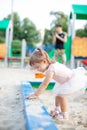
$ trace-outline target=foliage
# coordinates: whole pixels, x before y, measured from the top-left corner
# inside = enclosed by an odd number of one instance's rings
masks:
[[[52,30],[45,29],[45,33],[44,37],[43,44],[47,44],[52,43]]]
[[[16,39],[22,40],[24,37],[28,44],[34,45],[32,44],[35,43],[35,44],[39,42],[40,40],[40,34],[38,30],[37,30],[35,25],[32,21],[27,18],[24,18],[23,21],[21,21],[19,16],[15,11],[13,14],[13,37],[14,41]],[[8,15],[7,18],[4,19],[11,19],[11,15]]]
[[[33,46],[33,43],[38,43],[40,39],[40,36],[39,31],[37,31],[35,24],[27,18],[26,17],[23,21],[22,26],[22,33],[24,37],[22,38],[25,38],[29,46],[31,43]],[[29,43],[30,43],[30,44],[29,45]]]
[[[76,36],[83,37],[87,37],[87,32],[86,31],[82,29],[78,29],[76,32]]]
[[[84,27],[85,32],[87,32],[87,22]]]
[[[67,25],[68,21],[68,16],[66,15],[62,12],[56,12],[52,11],[51,10],[50,15],[53,15],[55,17],[51,24],[52,27],[55,27],[56,24],[61,24],[64,32],[67,32],[68,23]]]
[[[5,38],[0,36],[0,43],[5,43]]]
[[[20,44],[22,42],[19,40],[14,40],[13,39],[12,44]]]
[[[87,23],[84,27],[84,29],[80,29],[76,30],[76,36],[83,37],[87,37]]]
[[[36,46],[36,44],[40,42],[41,38],[41,36],[39,30],[38,31],[35,25],[30,19],[26,18],[25,18],[21,21],[19,16],[15,11],[13,14],[13,38],[14,40],[19,39],[17,40],[22,40],[23,38],[26,39],[28,47],[30,45]],[[61,24],[63,28],[63,31],[66,32],[67,32],[68,26],[68,16],[66,15],[62,12],[57,12],[51,11],[50,14],[51,16],[55,16],[54,17],[51,23],[50,28],[51,29],[45,29],[44,40],[43,39],[43,44],[47,44],[51,43],[52,45],[53,37],[53,35],[52,37],[54,30],[55,32],[55,25],[57,24]],[[79,29],[76,31],[76,35],[81,37],[86,36],[87,36],[87,23],[84,27],[84,29]],[[0,32],[0,42],[5,42],[4,36],[5,38],[5,32]],[[5,18],[3,19],[11,19],[11,15],[9,15]]]
[[[0,32],[0,43],[5,43],[5,32],[1,31]]]

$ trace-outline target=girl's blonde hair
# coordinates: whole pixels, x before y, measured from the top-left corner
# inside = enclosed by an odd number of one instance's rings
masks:
[[[42,50],[44,49],[39,48],[35,49],[35,50],[30,57],[30,62],[29,63],[31,66],[37,63],[39,63],[43,61],[45,58],[49,64],[54,63],[56,61],[51,61],[47,53],[45,52],[47,51]]]

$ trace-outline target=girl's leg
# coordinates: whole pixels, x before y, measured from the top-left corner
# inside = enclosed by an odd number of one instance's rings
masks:
[[[67,99],[66,96],[57,96],[56,99],[56,106],[60,106],[61,107],[61,111],[64,112],[66,112],[68,109]]]
[[[55,98],[55,102],[56,110],[57,108],[60,113],[61,111],[60,105],[60,101],[57,95]]]
[[[60,95],[62,96],[57,96],[56,99],[56,106],[60,106],[61,110],[61,115],[62,113],[63,118],[68,118],[68,112],[67,114],[68,109],[67,100],[66,96],[64,96]]]
[[[55,100],[55,109],[50,111],[50,115],[53,117],[57,116],[61,111],[60,107],[60,103],[56,95]]]

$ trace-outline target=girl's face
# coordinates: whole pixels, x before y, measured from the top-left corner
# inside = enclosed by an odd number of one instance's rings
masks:
[[[47,68],[49,66],[47,61],[45,60],[42,61],[42,62],[34,64],[35,65],[32,65],[33,68],[41,72],[44,72]]]

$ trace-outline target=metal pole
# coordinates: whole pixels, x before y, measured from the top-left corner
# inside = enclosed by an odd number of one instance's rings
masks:
[[[71,36],[71,24],[69,16],[68,19],[68,36]]]
[[[22,51],[21,56],[21,67],[24,67],[24,60],[26,56],[26,40],[24,39],[22,39],[22,44],[21,53]]]
[[[6,44],[6,48],[7,48],[5,60],[5,66],[8,66],[8,52],[9,54],[8,48],[9,50],[8,43],[8,29],[6,29],[6,34],[5,32],[6,38],[5,40]]]
[[[72,16],[72,21],[73,19],[72,26],[72,41],[75,36],[75,26],[76,14],[73,13]],[[71,67],[72,69],[75,68],[75,60],[73,55],[72,54],[72,50],[71,52]],[[73,45],[72,46],[73,48]],[[72,48],[71,47],[71,49],[72,49]]]
[[[11,38],[11,42],[13,39],[13,0],[11,0],[11,21],[12,25]]]

